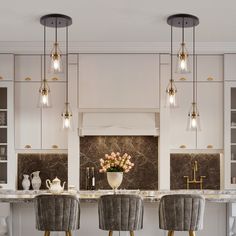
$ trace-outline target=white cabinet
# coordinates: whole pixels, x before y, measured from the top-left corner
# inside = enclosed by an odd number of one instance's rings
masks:
[[[63,131],[62,128],[62,119],[61,114],[63,110],[65,101],[65,94],[66,84],[62,82],[60,82],[55,83],[50,83],[49,85],[51,90],[52,100],[52,107],[47,109],[42,109],[42,149],[67,149],[67,132]]]
[[[159,108],[159,54],[79,54],[79,108]]]
[[[197,81],[223,81],[223,55],[197,55]]]
[[[224,57],[224,80],[227,81],[236,81],[236,54],[225,54]]]
[[[192,100],[192,83],[190,82],[178,82],[180,83],[176,83],[176,85],[178,93],[178,107],[170,111],[170,149],[195,149],[196,147],[196,132],[188,131],[187,130],[187,124],[188,112],[190,108]]]
[[[14,79],[14,58],[13,54],[0,54],[0,81],[13,81]]]
[[[15,85],[15,149],[41,149],[41,109],[37,107],[38,102],[38,98],[40,83],[20,82],[16,82]]]
[[[213,149],[223,149],[223,82],[199,82],[198,85],[198,104],[200,115],[201,131],[197,131],[197,148],[200,149],[212,148]]]
[[[42,59],[41,55],[16,55],[15,58],[15,80],[18,81],[41,81],[42,77]]]

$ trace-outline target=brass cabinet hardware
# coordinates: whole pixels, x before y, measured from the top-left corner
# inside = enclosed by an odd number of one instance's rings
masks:
[[[3,80],[4,79],[1,75],[0,78],[0,80]]]
[[[209,144],[210,145],[207,145],[208,150],[209,149],[213,148],[213,145]]]
[[[56,77],[51,78],[52,81],[56,81],[60,80]]]
[[[53,150],[54,149],[57,149],[58,147],[58,145],[52,145]]]
[[[207,80],[209,81],[213,81],[215,79],[212,77],[208,77]]]
[[[184,77],[182,77],[178,80],[184,81],[188,80]]]
[[[186,145],[180,145],[180,148],[186,148]]]
[[[26,77],[25,80],[26,81],[30,81],[33,80],[29,77]]]
[[[25,148],[30,149],[31,147],[31,145],[25,145]]]

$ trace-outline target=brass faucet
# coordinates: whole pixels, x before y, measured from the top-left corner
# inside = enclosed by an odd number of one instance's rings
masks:
[[[193,179],[191,180],[190,181],[189,176],[184,176],[185,179],[186,177],[186,181],[187,189],[189,189],[189,185],[192,184],[200,184],[200,188],[202,191],[203,187],[203,179],[207,177],[205,176],[200,176],[200,178],[198,181],[196,178],[196,172],[198,172],[198,163],[199,162],[195,161],[193,167]]]

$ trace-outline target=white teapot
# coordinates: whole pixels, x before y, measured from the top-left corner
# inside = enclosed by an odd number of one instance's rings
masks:
[[[50,192],[54,194],[59,194],[63,192],[64,188],[66,182],[65,181],[61,187],[61,180],[56,177],[56,178],[52,180],[52,183],[48,178],[46,181],[46,185]]]

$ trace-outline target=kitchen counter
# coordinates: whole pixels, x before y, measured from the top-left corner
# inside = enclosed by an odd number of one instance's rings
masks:
[[[230,190],[182,190],[160,191],[150,191],[128,190],[118,190],[117,194],[118,193],[127,194],[138,194],[142,196],[145,202],[158,202],[163,195],[170,194],[199,194],[203,196],[207,200],[205,201],[227,203],[236,202],[236,191]],[[16,203],[19,202],[33,202],[34,197],[40,194],[51,194],[45,190],[36,191],[32,190],[26,191],[2,190],[0,190],[0,202]],[[113,194],[113,191],[109,190],[98,190],[94,191],[79,191],[75,194],[81,202],[97,202],[100,196],[106,194]],[[72,194],[66,191],[61,194]]]

